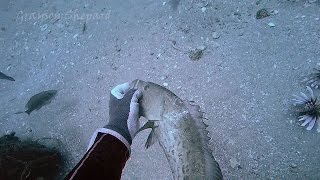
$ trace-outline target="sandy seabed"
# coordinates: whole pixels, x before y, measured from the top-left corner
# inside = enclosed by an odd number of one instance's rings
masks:
[[[272,1],[240,1],[182,0],[176,10],[172,10],[167,1],[141,0],[112,0],[82,1],[42,0],[38,1],[8,0],[0,0],[0,52],[1,56],[0,71],[15,78],[15,82],[0,80],[0,101],[3,105],[0,111],[0,135],[14,130],[19,137],[31,138],[48,137],[57,138],[63,141],[68,157],[68,167],[72,168],[83,155],[93,131],[107,123],[109,94],[112,87],[118,84],[131,81],[137,78],[165,85],[182,98],[196,101],[206,113],[211,149],[223,172],[225,179],[316,179],[320,177],[320,144],[319,134],[315,131],[307,131],[299,125],[292,104],[292,95],[305,90],[305,86],[300,79],[320,63],[320,1],[301,0]],[[148,133],[144,132],[135,137],[132,147],[132,155],[123,172],[123,179],[172,179],[169,166],[161,147],[157,144],[147,150],[143,149]],[[58,89],[58,95],[52,103],[29,115],[13,113],[23,110],[26,103],[31,96],[39,92],[50,89]],[[205,46],[201,59],[194,61],[189,58],[188,51]],[[256,19],[255,15],[262,7],[273,13],[269,16],[261,19]]]

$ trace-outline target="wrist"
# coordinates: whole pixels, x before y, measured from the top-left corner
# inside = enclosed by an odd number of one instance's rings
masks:
[[[99,128],[97,129],[96,129],[91,138],[88,146],[87,151],[92,147],[95,142],[97,137],[99,133],[109,134],[115,137],[119,140],[128,148],[129,152],[130,155],[131,149],[131,143],[129,143],[125,137],[124,137],[119,133],[118,132],[111,129],[105,128]]]
[[[109,125],[104,126],[104,128],[112,130],[118,133],[129,142],[130,146],[132,143],[132,139],[130,134],[128,130],[115,125],[107,124]]]

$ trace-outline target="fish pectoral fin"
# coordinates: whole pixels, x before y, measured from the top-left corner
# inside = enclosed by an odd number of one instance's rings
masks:
[[[137,131],[136,135],[137,134],[142,131],[146,129],[153,128],[154,128],[155,124],[155,120],[149,120]]]
[[[145,148],[147,149],[152,145],[155,143],[156,139],[156,135],[155,131],[158,126],[155,125],[155,121],[158,121],[156,120],[149,120],[137,131],[136,135],[137,134],[142,131],[146,129],[152,128],[150,129],[152,129],[149,135],[148,134],[147,142],[145,144]]]
[[[146,150],[147,149],[155,143],[156,139],[156,135],[155,131],[158,126],[154,126],[151,131],[147,139],[147,141],[145,145]]]

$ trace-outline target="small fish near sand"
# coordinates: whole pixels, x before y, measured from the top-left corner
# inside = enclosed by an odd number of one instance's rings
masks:
[[[206,129],[207,125],[203,121],[203,113],[200,109],[200,106],[196,105],[193,101],[186,101],[182,100],[169,90],[162,86],[149,82],[145,82],[140,80],[136,80],[131,83],[131,88],[137,89],[142,92],[142,96],[139,101],[140,109],[140,115],[149,120],[138,132],[151,128],[145,147],[148,148],[154,143],[158,141],[165,153],[175,180],[195,179],[208,180],[219,180],[223,179],[222,173],[218,163],[213,156],[211,150],[208,145],[209,141],[208,132]]]
[[[43,106],[48,104],[51,103],[51,102],[56,95],[57,94],[57,90],[47,90],[49,91],[44,91],[37,94],[31,97],[27,103],[25,107],[28,110],[24,111],[15,113],[16,114],[20,114],[25,112],[25,114],[26,112],[29,116],[31,112],[35,110],[38,110],[43,107]]]
[[[0,79],[8,80],[11,81],[15,81],[15,79],[1,72],[0,73]]]

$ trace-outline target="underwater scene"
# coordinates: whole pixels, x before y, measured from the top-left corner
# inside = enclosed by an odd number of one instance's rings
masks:
[[[69,0],[39,0],[35,1],[17,0],[0,0],[0,101],[3,105],[0,109],[0,180],[31,179],[39,180],[66,179],[181,180],[218,179],[320,179],[320,0],[245,0],[241,1],[205,0]]]

